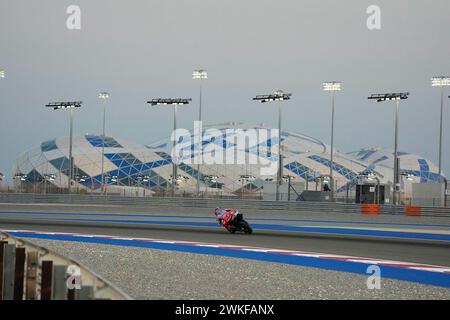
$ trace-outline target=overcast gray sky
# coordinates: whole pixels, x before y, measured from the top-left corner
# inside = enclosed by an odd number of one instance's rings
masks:
[[[364,146],[393,147],[394,106],[390,103],[379,104],[366,100],[369,93],[411,91],[411,97],[401,106],[400,150],[420,154],[437,163],[440,90],[430,87],[430,76],[450,73],[450,0],[308,0],[134,0],[126,1],[88,0],[42,0],[38,1],[0,0],[0,69],[5,69],[7,77],[0,80],[0,171],[9,175],[14,161],[21,153],[48,139],[68,134],[68,112],[47,110],[44,106],[48,101],[77,99],[84,102],[83,108],[76,112],[75,133],[99,133],[101,126],[101,110],[97,96],[99,91],[110,91],[107,133],[144,144],[169,135],[172,115],[169,109],[151,109],[145,102],[151,97],[193,97],[193,104],[180,110],[180,126],[191,128],[198,111],[198,83],[191,79],[192,70],[200,67],[208,70],[209,77],[204,86],[204,116],[207,123],[238,121],[276,125],[276,109],[269,105],[260,105],[250,99],[255,95],[282,89],[293,94],[292,100],[285,104],[283,124],[285,129],[306,134],[328,142],[330,129],[330,96],[322,92],[321,83],[327,80],[341,80],[344,84],[336,103],[336,144],[341,151],[351,151]],[[446,98],[444,154],[444,170],[450,173],[450,107]],[[381,7],[381,30],[371,31],[366,28],[367,7],[374,4]],[[81,30],[66,29],[67,7],[73,4],[81,7]]]

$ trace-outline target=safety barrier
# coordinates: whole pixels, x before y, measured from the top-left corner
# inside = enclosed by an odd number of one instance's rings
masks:
[[[76,262],[63,257],[44,248],[39,247],[21,239],[16,238],[4,232],[0,232],[0,300],[130,300],[128,296],[88,269]]]
[[[352,213],[356,214],[361,213],[361,205],[335,202],[315,202],[293,201],[277,201],[246,199],[218,199],[196,198],[174,197],[128,197],[113,195],[100,195],[60,194],[29,194],[5,193],[0,195],[0,203],[20,203],[53,204],[108,205],[163,208],[199,208],[232,207],[256,211],[274,211],[300,213]],[[421,216],[435,216],[450,217],[450,208],[438,207],[421,207]],[[396,206],[394,205],[384,204],[379,206],[380,214],[399,215],[405,215],[405,207],[401,205]]]
[[[406,205],[405,208],[405,214],[408,216],[420,216],[421,214],[421,206],[413,205]]]
[[[361,207],[361,213],[371,215],[377,215],[381,214],[380,207],[380,205],[376,204],[362,204]]]

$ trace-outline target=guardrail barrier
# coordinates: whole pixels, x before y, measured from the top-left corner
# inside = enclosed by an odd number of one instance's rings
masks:
[[[0,231],[0,300],[127,300],[131,298],[85,267],[76,262],[48,250]]]
[[[113,195],[91,195],[69,194],[29,194],[5,193],[0,195],[0,203],[20,203],[25,204],[29,203],[44,204],[111,205],[141,207],[164,208],[170,207],[175,208],[211,208],[211,210],[216,207],[231,207],[256,211],[273,211],[301,213],[350,213],[361,214],[361,204],[333,202],[280,201],[247,199],[218,199],[196,198],[172,197],[128,197]],[[450,208],[444,207],[429,207],[421,206],[421,216],[433,216],[450,217]],[[401,205],[396,205],[384,204],[379,206],[380,214],[401,215],[405,215],[405,206]]]

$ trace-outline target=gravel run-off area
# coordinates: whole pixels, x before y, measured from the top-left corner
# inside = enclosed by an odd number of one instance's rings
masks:
[[[118,287],[135,299],[446,299],[450,299],[450,289],[382,278],[381,289],[368,290],[367,285],[367,277],[362,275],[282,264],[234,258],[141,248],[36,239],[29,239],[34,243],[73,259],[83,264]]]

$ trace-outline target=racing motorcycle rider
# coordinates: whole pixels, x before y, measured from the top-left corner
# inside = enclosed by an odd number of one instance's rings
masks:
[[[231,232],[232,231],[234,227],[232,221],[233,216],[234,215],[230,214],[230,209],[221,209],[217,207],[214,210],[217,222]]]

